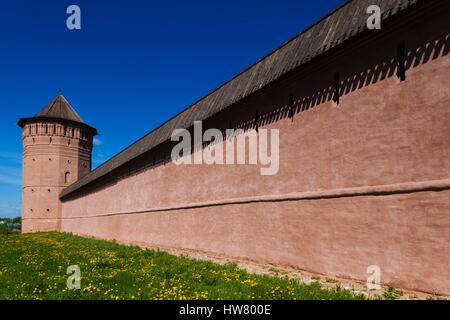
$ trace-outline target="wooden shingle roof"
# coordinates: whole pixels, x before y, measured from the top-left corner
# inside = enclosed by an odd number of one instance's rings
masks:
[[[86,127],[92,130],[93,134],[96,135],[97,131],[95,128],[91,127],[84,122],[75,110],[66,99],[63,95],[59,94],[46,106],[38,113],[34,117],[28,118],[23,118],[19,120],[18,124],[21,128],[27,123],[32,122],[38,120],[64,120],[69,122],[81,124]]]
[[[367,8],[371,5],[378,5],[382,11],[382,19],[385,20],[410,7],[426,0],[350,0],[275,50],[198,101],[145,136],[63,191],[60,198],[62,198],[105,175],[162,143],[170,139],[172,133],[175,129],[191,127],[195,121],[204,120],[232,105],[242,99],[263,88],[287,73],[326,52],[342,44],[351,38],[367,30]]]
[[[81,123],[84,123],[82,119],[68,102],[63,95],[58,95],[45,107],[34,117],[47,117],[61,119],[69,120]]]

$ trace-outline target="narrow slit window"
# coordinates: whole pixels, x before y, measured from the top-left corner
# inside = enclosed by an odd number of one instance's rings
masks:
[[[65,183],[66,185],[70,183],[71,178],[71,174],[70,172],[66,172],[65,175]]]

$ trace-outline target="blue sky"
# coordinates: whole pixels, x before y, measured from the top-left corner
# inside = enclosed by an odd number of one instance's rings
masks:
[[[267,1],[263,0],[193,1],[95,0],[35,0],[1,0],[0,5],[0,132],[1,136],[0,161],[0,216],[20,216],[21,198],[21,132],[16,123],[19,118],[33,116],[55,96],[59,88],[85,121],[100,130],[93,154],[94,168],[224,82],[341,4],[344,0],[287,0]],[[66,27],[66,7],[76,3],[81,9],[81,30],[69,31]]]

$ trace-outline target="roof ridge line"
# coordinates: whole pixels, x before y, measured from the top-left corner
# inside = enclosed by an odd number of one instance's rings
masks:
[[[54,107],[57,101],[58,96],[54,98],[51,102],[51,104],[49,108],[48,109],[47,113],[51,113],[50,112]]]
[[[63,190],[59,198],[63,198],[118,168],[124,164],[153,149],[170,138],[169,123],[172,127],[187,128],[192,125],[196,115],[203,119],[212,116],[254,93],[295,69],[329,51],[341,46],[352,38],[365,33],[366,22],[362,18],[346,20],[337,36],[333,35],[332,42],[324,45],[325,40],[320,27],[320,23],[336,14],[341,10],[345,10],[353,5],[357,7],[364,7],[370,0],[348,0],[295,36],[235,76],[176,114],[163,123],[147,133],[105,161],[85,176]],[[295,57],[295,62],[289,62],[281,63],[278,71],[272,67],[266,66],[267,62],[260,63],[283,49],[287,46],[295,50],[302,50],[303,54],[297,54],[287,57],[291,60]],[[373,0],[374,4],[382,6],[387,13],[382,20],[391,20],[397,13],[389,10],[400,2],[404,4],[404,9],[412,8],[425,0]],[[232,83],[254,67],[256,73],[251,75],[250,79],[244,77],[243,83],[247,86],[243,88]],[[282,58],[286,58],[286,53],[282,56],[275,56],[274,61],[268,60],[272,64]],[[293,40],[306,38],[298,46]],[[313,32],[310,36],[306,37],[308,32]],[[233,85],[227,87],[231,82]],[[212,106],[204,105],[207,103]],[[218,96],[214,95],[219,92]]]
[[[65,96],[61,94],[59,95],[63,100],[67,105],[68,105],[70,109],[75,115],[77,117],[83,122],[84,122],[80,115],[78,113],[68,101],[65,97]]]
[[[133,146],[138,143],[152,133],[157,130],[161,128],[168,123],[188,110],[196,105],[200,102],[219,90],[232,81],[272,55],[272,54],[276,52],[290,43],[314,27],[319,23],[327,18],[344,7],[357,0],[348,0],[336,8],[302,31],[294,36],[259,59],[248,67],[238,73],[227,81],[223,82],[220,86],[209,92],[174,115],[160,125],[154,128],[147,133],[143,136],[126,147],[120,151],[104,162],[98,167],[94,171],[98,169],[111,160]]]

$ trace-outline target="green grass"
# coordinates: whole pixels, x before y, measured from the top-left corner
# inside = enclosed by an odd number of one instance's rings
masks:
[[[323,289],[319,283],[307,285],[291,279],[250,274],[239,268],[234,264],[219,265],[213,263],[178,257],[162,252],[131,247],[108,242],[57,233],[43,233],[30,235],[10,234],[0,234],[0,299],[115,299],[162,299],[166,300],[193,299],[306,299],[310,300],[321,299],[363,299],[363,295],[356,295],[337,286],[334,290]],[[81,272],[81,290],[70,290],[66,288],[67,268],[72,265],[79,265]]]

